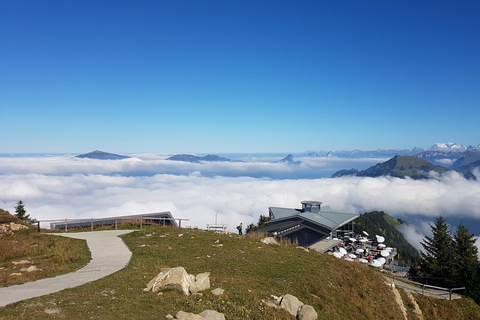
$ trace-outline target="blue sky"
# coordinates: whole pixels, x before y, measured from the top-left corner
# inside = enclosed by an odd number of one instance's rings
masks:
[[[210,1],[0,1],[0,153],[74,152],[82,153],[98,149],[111,152],[225,153],[230,152],[302,152],[309,149],[324,150],[428,147],[437,142],[455,142],[466,145],[480,144],[480,36],[480,2],[474,1]]]

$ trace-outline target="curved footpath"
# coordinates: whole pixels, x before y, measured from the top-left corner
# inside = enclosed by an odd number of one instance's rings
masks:
[[[86,240],[87,245],[91,252],[91,261],[84,267],[74,272],[50,278],[41,279],[23,284],[0,288],[0,307],[17,302],[75,287],[99,279],[123,269],[129,262],[132,254],[128,248],[118,236],[128,233],[133,232],[133,230],[109,230],[107,231],[99,231],[76,233],[55,233],[54,235]]]

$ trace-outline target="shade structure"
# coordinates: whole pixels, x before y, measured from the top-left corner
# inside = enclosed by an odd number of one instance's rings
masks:
[[[366,259],[359,259],[359,262],[366,264],[368,264],[369,261]]]
[[[382,258],[377,259],[378,262],[383,265],[383,263],[384,265],[386,261],[385,258],[381,257]]]
[[[378,236],[377,239],[378,244],[379,243],[383,243],[385,240],[385,238],[381,236]]]
[[[370,235],[365,231],[363,231],[364,234],[368,236]]]
[[[341,253],[344,255],[348,253],[347,252],[345,248],[340,248],[339,251]]]
[[[341,258],[345,255],[339,252],[334,252],[333,255],[337,258]]]
[[[355,259],[358,257],[354,254],[349,254],[349,256],[348,254],[349,258]]]
[[[382,250],[381,252],[381,256],[384,257],[388,257],[390,255],[390,251],[386,250]]]
[[[363,249],[359,248],[361,249],[356,249],[356,252],[361,253],[365,252],[364,251],[364,249]]]
[[[383,248],[387,246],[384,245],[386,244],[380,243],[378,245],[379,248]]]
[[[345,258],[345,260],[349,261],[353,261],[353,259],[349,258]]]
[[[371,265],[372,267],[376,267],[377,268],[381,267],[382,264],[376,260],[374,260]]]
[[[364,238],[363,238],[359,240],[361,243],[366,243],[368,240]]]

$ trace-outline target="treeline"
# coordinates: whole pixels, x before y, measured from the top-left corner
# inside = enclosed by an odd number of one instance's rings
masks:
[[[462,224],[458,226],[456,234],[452,235],[445,220],[440,216],[431,227],[432,233],[432,237],[425,237],[421,243],[424,249],[421,255],[422,258],[419,267],[411,270],[410,275],[417,278],[418,281],[440,286],[453,287],[465,287],[468,296],[474,299],[476,303],[480,304],[480,263],[478,259],[478,249],[475,244],[476,240],[474,234],[470,234],[468,228]]]
[[[398,230],[397,227],[402,224],[396,219],[387,214],[382,211],[374,211],[365,213],[355,220],[354,231],[357,234],[361,234],[364,230],[372,237],[379,235],[385,237],[385,245],[391,247],[396,247],[398,255],[397,259],[403,260],[410,264],[411,263],[419,263],[420,255],[417,249],[410,244]]]

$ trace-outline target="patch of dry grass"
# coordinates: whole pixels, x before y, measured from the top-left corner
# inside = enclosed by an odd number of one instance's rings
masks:
[[[425,320],[436,319],[442,319],[469,320],[480,319],[480,306],[475,303],[472,299],[468,298],[462,299],[448,300],[429,297],[418,295],[414,295],[416,300],[422,311]]]
[[[6,285],[22,283],[73,271],[88,263],[91,258],[90,252],[86,244],[85,240],[80,240],[43,234],[30,230],[16,232],[13,234],[2,234],[0,237],[0,285]],[[25,269],[34,266],[39,270],[29,272],[21,269]],[[26,263],[18,263],[22,261]]]

